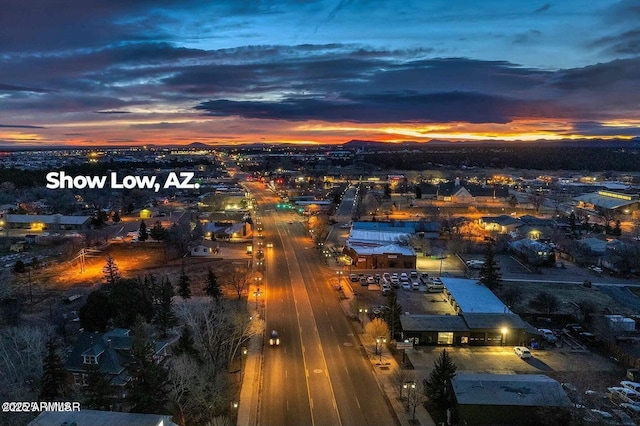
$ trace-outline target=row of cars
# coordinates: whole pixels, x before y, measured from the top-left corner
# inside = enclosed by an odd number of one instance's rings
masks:
[[[430,278],[427,273],[419,273],[416,271],[393,273],[386,272],[382,274],[368,275],[362,274],[358,275],[354,274],[350,274],[350,278],[351,282],[360,282],[362,286],[367,286],[373,284],[380,284],[383,294],[388,294],[393,288],[408,290],[420,290],[421,285],[425,285],[428,292],[441,292],[444,288],[440,278]]]
[[[592,333],[582,327],[580,324],[572,323],[573,324],[568,324],[564,327],[563,332],[567,335],[577,340],[584,345],[588,347],[596,347],[601,345],[602,341],[596,336]]]
[[[621,381],[619,386],[608,387],[607,392],[608,396],[613,403],[634,413],[640,413],[640,383],[628,380]]]

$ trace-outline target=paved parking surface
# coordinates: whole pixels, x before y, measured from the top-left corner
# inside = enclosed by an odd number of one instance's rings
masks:
[[[458,368],[458,371],[467,371],[489,373],[514,374],[546,374],[550,372],[600,372],[605,371],[618,372],[620,368],[608,359],[591,352],[573,352],[567,348],[556,348],[540,351],[532,351],[533,357],[529,359],[521,359],[515,355],[511,346],[507,347],[446,347],[428,346],[406,352],[416,370],[431,370],[436,359],[445,348]]]

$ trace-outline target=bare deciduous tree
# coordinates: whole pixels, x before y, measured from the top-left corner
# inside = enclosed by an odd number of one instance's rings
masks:
[[[245,267],[238,267],[236,266],[226,273],[225,284],[233,288],[237,295],[238,300],[241,299],[243,294],[247,291],[249,283],[251,276]]]

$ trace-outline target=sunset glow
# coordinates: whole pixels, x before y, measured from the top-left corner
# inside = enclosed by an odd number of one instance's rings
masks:
[[[610,0],[591,5],[575,0],[554,4],[515,4],[505,8],[503,2],[487,1],[481,7],[447,2],[404,2],[400,4],[316,1],[260,3],[195,1],[189,2],[137,2],[129,7],[110,3],[99,7],[82,2],[62,8],[48,1],[26,9],[16,1],[6,4],[0,17],[0,145],[14,147],[68,145],[207,144],[275,143],[336,144],[355,139],[393,142],[442,140],[461,141],[501,140],[520,141],[574,139],[630,139],[640,134],[640,111],[637,93],[640,86],[640,63],[636,25],[639,14],[633,2]]]

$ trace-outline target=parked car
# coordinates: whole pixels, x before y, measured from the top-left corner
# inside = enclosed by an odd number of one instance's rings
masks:
[[[402,284],[402,288],[405,290],[410,290],[411,288],[411,282],[410,284],[407,280],[407,282],[403,282]]]
[[[355,274],[350,274],[350,281],[353,282],[358,282],[358,280],[359,280],[357,275]]]
[[[367,284],[375,284],[376,282],[374,277],[370,275],[368,276],[367,276],[366,280]]]
[[[417,271],[411,271],[409,275],[411,280],[418,280],[419,276]]]
[[[602,342],[601,340],[592,333],[588,332],[580,332],[577,337],[586,345],[589,346],[599,346]]]
[[[412,289],[415,290],[419,290],[420,284],[418,281],[413,281],[411,284]]]
[[[471,269],[479,269],[484,265],[484,261],[482,260],[470,260],[465,262],[466,266]]]
[[[616,397],[624,402],[631,403],[640,403],[640,392],[635,391],[631,389],[624,387],[608,387],[607,390],[611,396]]]
[[[363,276],[359,278],[360,282],[362,286],[368,286],[367,279],[367,278]]]
[[[640,383],[631,381],[621,381],[620,383],[623,387],[628,388],[637,392],[640,392]]]
[[[517,346],[513,348],[515,354],[521,358],[521,359],[530,358],[532,357],[532,355],[528,348],[521,346]]]
[[[555,343],[557,340],[557,336],[551,330],[547,329],[538,329],[538,331],[542,333],[544,339],[549,343]]]
[[[591,265],[587,268],[591,271],[594,272],[594,273],[599,275],[603,273],[603,269],[602,268],[595,265]]]
[[[624,408],[633,413],[640,413],[640,404],[630,403],[621,403],[620,406]]]
[[[566,324],[565,329],[568,333],[576,336],[583,332],[587,331],[583,329],[581,325],[574,323],[570,324]]]
[[[277,346],[280,344],[279,335],[277,330],[272,330],[270,336],[269,342],[271,346]]]

